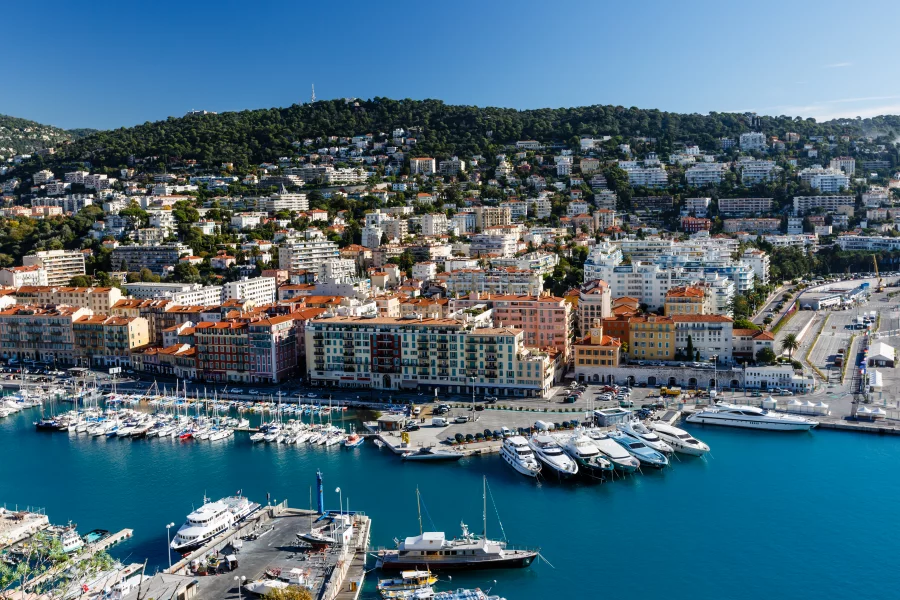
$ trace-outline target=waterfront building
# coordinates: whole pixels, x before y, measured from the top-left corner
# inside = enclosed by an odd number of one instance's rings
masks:
[[[661,316],[648,315],[646,316],[637,316],[629,318],[629,340],[628,355],[635,360],[670,360],[674,358],[676,349],[675,336],[675,324],[672,318]]]
[[[584,335],[593,322],[610,317],[612,308],[612,295],[608,284],[602,280],[586,281],[579,289],[576,316],[579,334]]]
[[[758,352],[766,348],[773,351],[777,354],[774,344],[774,336],[770,332],[752,329],[732,329],[732,358],[735,363],[754,362]]]
[[[688,287],[672,287],[666,294],[665,298],[664,311],[665,316],[686,315],[697,315],[712,314],[713,310],[711,299],[706,290],[698,287]]]
[[[733,320],[725,315],[707,314],[678,314],[671,317],[675,325],[675,336],[676,354],[688,361],[696,361],[698,354],[701,361],[708,361],[716,356],[719,364],[730,365],[732,361],[733,341]],[[685,355],[689,338],[696,356]]]
[[[477,392],[507,396],[547,396],[552,386],[554,372],[549,353],[524,347],[524,331],[506,327],[477,328],[453,319],[421,319],[332,317],[309,322],[306,329],[307,370],[311,384],[378,389],[439,389],[451,393],[471,393],[473,382]]]
[[[73,321],[72,325],[75,344],[75,351],[82,366],[101,367],[130,366],[132,350],[145,346],[150,343],[149,325],[146,319],[139,317],[129,317],[109,316],[105,314],[96,314],[89,316],[83,316]]]
[[[42,266],[46,272],[47,285],[67,285],[73,277],[85,274],[85,261],[84,254],[78,250],[50,250],[48,251],[40,251],[23,257],[23,266]]]
[[[619,367],[622,359],[621,352],[622,340],[608,335],[604,335],[603,323],[596,319],[592,324],[588,334],[573,344],[574,362],[574,376],[576,380],[596,382],[602,381],[605,377],[604,370],[613,367]]]
[[[73,321],[92,314],[90,308],[67,306],[45,307],[17,304],[0,311],[0,350],[4,359],[31,360],[73,366],[77,365],[73,329]]]

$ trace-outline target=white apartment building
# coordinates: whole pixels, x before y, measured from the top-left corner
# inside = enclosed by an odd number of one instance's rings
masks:
[[[31,266],[11,267],[0,269],[0,286],[10,287],[35,286],[47,286],[47,272],[42,266],[36,265]]]
[[[492,268],[487,270],[475,269],[465,269],[439,274],[438,279],[443,280],[447,287],[448,294],[467,294],[473,292],[496,294],[527,295],[540,295],[543,290],[543,277],[537,273],[511,268]]]
[[[641,304],[646,304],[651,311],[664,306],[666,293],[673,287],[686,285],[686,280],[680,269],[664,269],[655,264],[635,262],[629,265],[592,267],[589,272],[587,262],[585,266],[585,281],[600,279],[608,283],[613,298],[628,296],[637,298]]]
[[[831,159],[829,167],[834,170],[841,171],[848,176],[853,176],[855,172],[855,159],[850,157],[843,156]]]
[[[697,218],[702,218],[707,216],[711,198],[707,197],[693,197],[691,198],[685,198],[684,203],[683,212],[687,214],[693,213]]]
[[[760,132],[751,132],[747,133],[740,134],[739,144],[742,151],[752,151],[756,150],[761,151],[766,149],[766,135]]]
[[[49,170],[42,170],[35,173],[32,178],[35,185],[39,185],[44,184],[51,182],[55,179],[53,172]]]
[[[430,213],[422,216],[421,219],[421,225],[422,235],[429,236],[443,235],[447,233],[449,226],[449,221],[445,213]]]
[[[330,258],[340,258],[338,247],[334,242],[323,240],[306,241],[286,243],[279,246],[279,268],[294,271],[303,270],[317,272],[319,264]]]
[[[262,220],[267,218],[267,213],[254,212],[252,213],[240,213],[232,215],[230,223],[232,227],[242,230],[259,226],[261,224]]]
[[[501,257],[511,257],[515,255],[518,245],[518,236],[514,234],[477,234],[471,237],[469,255],[475,257],[493,255]]]
[[[453,156],[448,160],[444,160],[439,163],[439,170],[442,175],[449,176],[455,176],[466,171],[466,163],[464,160],[460,160],[457,156]]]
[[[894,238],[882,236],[839,235],[837,239],[838,244],[842,250],[874,251],[893,251],[900,250],[900,238]]]
[[[534,216],[539,219],[542,219],[550,217],[552,213],[552,205],[551,201],[545,198],[538,198],[534,199],[529,199],[528,202],[531,205]]]
[[[726,164],[718,163],[701,163],[690,167],[685,172],[687,185],[691,187],[704,187],[710,185],[718,185],[722,180],[728,168]]]
[[[841,171],[829,169],[825,171],[827,172],[814,174],[810,179],[810,187],[824,193],[835,193],[849,189],[850,178]]]
[[[257,199],[256,206],[257,210],[272,213],[284,210],[292,212],[301,212],[309,210],[309,202],[306,194],[302,193],[288,193],[284,192],[274,194],[270,196]]]
[[[222,286],[222,302],[233,299],[252,302],[258,305],[270,304],[276,301],[276,279],[272,277],[258,277],[256,278],[241,278],[240,280],[226,283]]]
[[[509,209],[512,221],[522,221],[526,219],[528,214],[528,203],[521,201],[510,201],[508,202],[501,202],[500,207]]]
[[[720,214],[727,215],[754,215],[763,214],[771,212],[773,200],[772,198],[720,198],[718,201],[718,209]]]
[[[352,259],[333,258],[322,261],[319,265],[318,272],[318,281],[322,283],[342,283],[355,279],[357,270],[356,261]]]
[[[660,188],[668,186],[668,176],[666,170],[661,166],[641,166],[635,161],[619,161],[619,166],[627,173],[630,187],[637,187]]]
[[[847,195],[836,195],[834,196],[796,196],[793,198],[794,214],[801,215],[816,209],[820,209],[826,213],[831,213],[836,212],[842,207],[853,207],[855,204],[855,197]]]
[[[432,262],[420,262],[413,265],[412,270],[412,278],[421,281],[429,281],[435,278],[437,274],[437,265]]]
[[[510,267],[521,270],[528,270],[543,275],[549,275],[559,263],[559,257],[553,253],[542,251],[535,251],[523,255],[504,258],[496,258],[491,260],[491,266],[496,267]]]
[[[566,207],[566,213],[568,217],[574,217],[580,215],[589,213],[589,203],[582,201],[575,201],[569,203]]]
[[[460,235],[462,234],[474,232],[476,227],[476,216],[474,212],[462,212],[454,215],[451,220],[454,227],[458,229]]]
[[[381,227],[375,226],[367,226],[362,229],[361,245],[367,248],[373,249],[380,246],[382,237],[384,235],[384,231]]]
[[[774,161],[766,160],[742,160],[738,162],[741,172],[741,180],[743,185],[751,185],[761,183],[774,181],[777,177],[781,170]]]
[[[761,284],[766,285],[769,283],[769,270],[770,264],[768,254],[760,249],[747,248],[740,257],[740,262],[750,267],[753,271],[755,279],[759,280]]]
[[[473,211],[475,215],[475,228],[483,231],[489,227],[505,225],[511,224],[511,213],[509,209],[504,207],[476,206]]]
[[[880,186],[872,186],[867,191],[862,194],[862,200],[865,206],[871,208],[877,208],[883,206],[891,206],[891,199],[888,189]]]
[[[222,286],[205,286],[195,283],[163,283],[137,282],[124,284],[123,286],[129,296],[136,299],[164,299],[171,300],[174,305],[191,306],[207,306],[220,304],[222,299]]]
[[[46,272],[47,285],[67,285],[73,277],[85,274],[85,263],[84,254],[79,250],[51,250],[38,252],[23,257],[23,266],[41,266]]]
[[[691,315],[674,315],[670,317],[675,324],[675,341],[676,351],[685,352],[687,348],[688,336],[695,351],[699,351],[701,361],[710,361],[714,356],[719,364],[730,365],[732,361],[733,339],[733,320],[726,316],[716,314],[704,315],[693,314]],[[696,357],[688,357],[692,362]]]
[[[419,158],[410,158],[410,174],[415,175],[417,174],[428,175],[432,174],[436,172],[436,162],[434,158],[426,157],[421,157]]]

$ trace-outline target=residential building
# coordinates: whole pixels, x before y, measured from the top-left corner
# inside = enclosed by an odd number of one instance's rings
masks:
[[[815,189],[823,193],[837,193],[849,189],[850,185],[850,178],[842,172],[836,170],[828,169],[824,172],[814,174],[810,180],[810,186]]]
[[[488,227],[508,225],[512,223],[510,208],[500,207],[476,206],[473,211],[475,215],[475,226],[476,230],[484,231]]]
[[[703,361],[709,361],[714,358],[721,365],[732,365],[733,335],[733,320],[727,316],[712,314],[680,314],[670,317],[675,324],[675,335],[676,355],[684,360],[693,361],[699,359]],[[694,356],[687,356],[688,340],[695,352]]]
[[[173,244],[145,245],[137,245],[119,246],[112,251],[111,264],[116,270],[129,271],[141,271],[144,267],[157,274],[163,274],[167,268],[177,264],[180,256],[191,253],[190,247],[180,243]]]
[[[794,214],[801,215],[820,208],[823,213],[830,213],[837,212],[842,207],[853,207],[855,204],[855,196],[845,195],[821,196],[796,196],[793,198]]]
[[[777,167],[775,161],[763,160],[746,160],[742,159],[738,163],[741,173],[741,183],[746,186],[774,181],[777,177],[781,170],[780,167]]]
[[[340,283],[350,281],[356,278],[357,270],[357,263],[354,259],[340,258],[330,258],[321,262],[318,267],[318,281],[325,283]]]
[[[425,175],[435,174],[436,170],[435,159],[428,157],[423,157],[419,158],[410,158],[410,174],[414,175],[418,174]]]
[[[668,290],[665,297],[664,312],[665,316],[688,315],[699,315],[712,314],[713,310],[712,300],[705,289],[697,287],[675,287]]]
[[[124,317],[96,314],[78,318],[72,323],[76,354],[84,366],[99,367],[127,367],[131,365],[131,354],[134,349],[147,345],[150,341],[149,325],[146,319],[139,317]]]
[[[626,173],[631,187],[663,188],[668,186],[668,176],[664,167],[660,166],[641,166],[635,161],[619,161],[619,165]]]
[[[760,132],[750,132],[748,133],[741,133],[739,140],[739,144],[742,151],[762,151],[766,149],[766,135]]]
[[[0,286],[9,287],[36,286],[47,286],[47,272],[42,266],[36,265],[30,265],[32,266],[8,267],[0,269]]]
[[[622,340],[605,334],[602,321],[596,320],[590,326],[588,334],[573,343],[574,369],[574,374],[577,381],[598,382],[603,381],[606,374],[604,370],[613,367],[618,367],[622,359]]]
[[[648,196],[646,197],[636,197],[632,198],[632,207],[635,212],[662,212],[674,209],[674,196]]]
[[[585,281],[579,289],[576,316],[579,334],[583,336],[593,322],[603,320],[611,315],[612,302],[610,289],[606,282],[601,280]]]
[[[554,269],[559,263],[559,256],[553,253],[542,251],[535,251],[518,256],[503,258],[492,258],[490,262],[491,266],[496,267],[511,267],[522,270],[530,270],[543,276],[551,274]]]
[[[649,316],[637,316],[629,318],[629,339],[628,354],[632,359],[641,361],[646,360],[672,360],[675,355],[676,346],[675,339],[675,324],[672,318],[659,316],[647,315]]]
[[[895,251],[900,250],[900,238],[880,236],[842,235],[837,237],[837,243],[842,250],[849,251],[853,250],[860,251],[874,252],[883,251]]]
[[[421,216],[421,222],[422,236],[432,236],[443,235],[447,233],[449,226],[449,221],[445,213],[429,213]]]
[[[164,299],[171,300],[173,304],[186,305],[206,305],[219,304],[222,300],[222,286],[207,286],[197,283],[167,283],[137,282],[123,284],[124,289],[131,297],[137,299]]]
[[[250,352],[247,320],[238,321],[198,322],[194,327],[194,336],[197,353],[197,377],[207,381],[224,382],[251,382],[250,370]]]
[[[85,274],[85,263],[84,254],[78,250],[50,250],[48,251],[40,251],[23,257],[23,266],[41,266],[46,272],[47,285],[67,285],[73,277]]]
[[[773,198],[720,198],[718,201],[718,208],[720,215],[758,215],[770,213],[772,209]]]
[[[361,245],[367,248],[374,249],[380,247],[382,238],[385,234],[384,230],[381,227],[372,225],[364,227],[362,231]]]
[[[690,215],[701,218],[707,217],[711,200],[709,197],[691,197],[689,198],[684,198],[683,205],[682,214]]]
[[[849,177],[853,176],[855,172],[855,166],[856,162],[854,158],[843,156],[832,158],[829,165],[830,169],[837,171],[841,171]]]
[[[339,258],[338,246],[334,242],[323,240],[293,242],[279,245],[279,268],[291,271],[299,271],[304,270],[317,271],[319,264],[330,258]]]
[[[445,176],[455,176],[465,172],[466,167],[466,163],[464,160],[460,160],[456,155],[447,160],[440,161],[439,166],[439,172]]]
[[[307,370],[311,384],[392,390],[411,389],[440,389],[447,393],[473,393],[473,386],[478,393],[509,396],[547,396],[553,383],[553,367],[548,353],[524,347],[524,332],[508,327],[475,328],[452,319],[420,319],[334,317],[312,321],[306,327]]]
[[[736,218],[732,219],[723,219],[723,228],[724,232],[729,233],[745,232],[752,233],[779,233],[781,226],[781,219],[777,218]]]
[[[682,217],[681,222],[682,229],[687,233],[695,233],[701,231],[709,231],[711,227],[712,223],[710,219],[702,218],[697,218],[688,216],[686,217]]]
[[[250,382],[271,383],[280,383],[290,376],[296,375],[299,368],[299,351],[303,344],[302,339],[298,339],[298,331],[292,314],[250,320],[247,324],[247,362]]]
[[[44,307],[16,304],[0,311],[0,352],[5,360],[11,359],[41,361],[63,366],[79,364],[75,350],[73,328],[73,321],[91,314],[91,310],[87,308],[68,306]]]
[[[473,292],[479,292],[493,294],[530,295],[540,295],[543,291],[543,277],[537,273],[510,267],[508,268],[494,268],[485,270],[477,269],[465,269],[442,273],[437,276],[438,280],[443,281],[446,286],[448,294],[467,294]]]
[[[276,299],[276,282],[275,278],[269,277],[257,277],[255,278],[242,278],[238,281],[234,281],[223,284],[222,289],[222,302],[229,300],[239,300],[251,302],[258,306],[261,305],[274,303]]]
[[[688,186],[697,188],[720,184],[729,167],[725,164],[719,163],[699,163],[688,168],[685,172],[686,181]]]
[[[504,234],[482,233],[471,236],[469,249],[469,255],[474,257],[487,256],[510,257],[514,256],[518,247],[518,236],[514,234]]]
[[[746,248],[740,258],[740,262],[749,266],[753,271],[755,279],[759,281],[761,285],[768,285],[769,281],[769,271],[770,263],[768,254],[764,251],[752,248]]]
[[[774,389],[786,389],[796,393],[807,393],[812,391],[815,383],[814,377],[795,374],[792,365],[777,365],[779,366],[747,367],[744,371],[744,388],[765,390]]]
[[[269,213],[273,213],[284,210],[292,212],[300,212],[309,210],[309,203],[306,193],[287,193],[282,187],[282,192],[258,199],[256,205],[257,210]]]
[[[18,288],[14,293],[18,303],[42,306],[55,305],[61,305],[85,307],[96,313],[107,314],[111,307],[122,298],[121,289],[114,287],[79,287],[57,286],[27,286]]]
[[[767,331],[756,330],[752,329],[732,329],[732,358],[735,363],[739,363],[754,362],[758,352],[765,348],[772,350],[777,356],[777,352],[774,346],[774,335]]]

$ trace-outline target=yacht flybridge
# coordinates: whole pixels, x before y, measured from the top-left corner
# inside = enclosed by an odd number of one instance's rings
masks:
[[[742,428],[778,431],[807,431],[817,426],[817,421],[800,416],[774,412],[753,406],[742,406],[723,403],[717,403],[716,405],[696,412],[686,418],[687,422],[697,424],[708,424]]]
[[[182,553],[190,551],[202,546],[214,537],[227,530],[247,517],[260,508],[259,503],[254,503],[241,496],[233,496],[209,503],[205,497],[203,505],[189,514],[186,521],[178,530],[171,543],[171,548],[177,552]]]

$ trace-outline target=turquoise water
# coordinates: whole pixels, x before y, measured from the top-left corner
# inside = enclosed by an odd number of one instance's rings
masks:
[[[487,475],[508,538],[513,544],[538,545],[553,567],[539,563],[529,569],[453,575],[453,585],[490,586],[510,600],[529,598],[603,596],[679,599],[757,599],[764,595],[789,598],[883,598],[893,596],[900,585],[900,570],[894,562],[900,548],[900,521],[896,516],[900,487],[896,466],[900,453],[900,439],[824,431],[807,434],[784,434],[695,427],[690,430],[711,445],[714,458],[677,460],[671,469],[601,485],[536,483],[517,474],[495,457],[468,458],[453,465],[407,464],[370,444],[355,450],[252,445],[245,433],[215,444],[172,440],[118,440],[63,433],[36,433],[31,424],[37,410],[0,420],[0,503],[45,507],[52,522],[76,521],[80,530],[134,528],[135,536],[112,551],[117,557],[137,561],[148,557],[151,568],[167,565],[165,523],[178,523],[206,495],[216,498],[241,490],[256,501],[288,499],[291,506],[308,507],[317,468],[325,474],[326,506],[337,508],[336,486],[342,487],[344,501],[374,518],[373,545],[389,545],[392,538],[418,533],[414,488],[420,487],[427,511],[438,529],[456,536],[462,519],[475,531],[481,531],[481,476]],[[500,537],[500,530],[489,503],[489,535]]]

